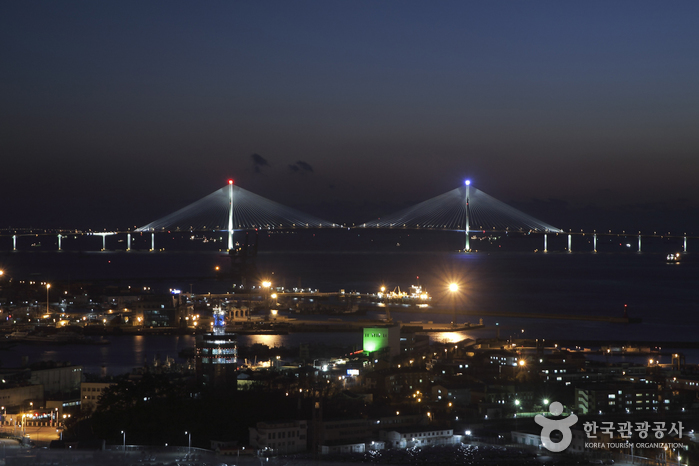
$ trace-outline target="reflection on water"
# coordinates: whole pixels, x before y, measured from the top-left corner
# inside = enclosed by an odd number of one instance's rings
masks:
[[[465,332],[461,331],[462,332],[436,332],[430,334],[430,338],[431,342],[446,343],[456,343],[462,341],[466,339],[474,339],[476,338]]]
[[[256,344],[260,344],[265,345],[271,347],[269,348],[276,347],[285,346],[286,335],[245,335],[243,339],[242,336],[239,337],[239,344],[243,344],[244,341],[246,346],[250,346]]]
[[[145,337],[141,335],[136,335],[138,336],[134,336],[133,343],[133,358],[132,363],[134,367],[141,365],[145,362],[144,355],[144,351]]]

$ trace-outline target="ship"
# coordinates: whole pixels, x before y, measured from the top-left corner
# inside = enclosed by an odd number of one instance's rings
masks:
[[[681,259],[681,254],[679,253],[671,253],[667,255],[666,260],[669,263],[679,263]]]

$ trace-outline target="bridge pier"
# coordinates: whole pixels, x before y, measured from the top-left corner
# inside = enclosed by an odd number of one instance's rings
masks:
[[[131,251],[131,233],[127,233],[127,251]]]
[[[155,235],[153,231],[151,234],[151,247],[150,251],[154,251],[155,249]]]
[[[685,234],[684,238],[683,247],[683,251],[686,255],[687,251],[687,237]]]
[[[570,233],[568,236],[568,251],[569,253],[572,252],[572,236]]]
[[[598,234],[594,233],[593,238],[593,252],[596,253],[597,253],[597,235]]]
[[[12,236],[13,242],[13,251],[16,251],[17,249],[17,236],[15,235]]]
[[[102,235],[102,249],[100,250],[105,251],[106,249],[106,235]]]
[[[639,232],[638,239],[638,252],[641,253],[642,251],[642,238],[640,233]]]
[[[544,248],[543,250],[545,253],[548,252],[547,249],[547,234],[544,234]]]
[[[57,235],[58,243],[58,251],[61,251],[62,249],[62,235],[60,234]]]

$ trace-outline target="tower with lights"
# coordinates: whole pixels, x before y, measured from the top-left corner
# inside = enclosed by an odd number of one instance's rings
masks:
[[[237,335],[233,333],[227,333],[225,326],[225,312],[219,307],[215,307],[213,314],[213,328],[211,333],[197,336],[196,345],[196,372],[199,383],[212,389],[236,389],[237,377]]]

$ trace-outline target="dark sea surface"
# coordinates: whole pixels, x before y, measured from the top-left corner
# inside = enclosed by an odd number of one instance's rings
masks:
[[[525,247],[502,247],[498,245],[484,245],[479,253],[467,254],[437,250],[421,251],[416,248],[392,247],[395,238],[378,237],[382,247],[339,251],[318,250],[262,249],[256,260],[261,278],[270,278],[275,286],[313,288],[321,291],[376,292],[382,284],[390,290],[399,287],[403,290],[418,282],[431,293],[435,306],[450,309],[451,302],[445,287],[451,280],[461,284],[456,308],[470,311],[563,314],[622,317],[625,304],[630,316],[643,319],[639,324],[616,324],[600,322],[482,316],[486,328],[463,335],[473,337],[495,336],[496,323],[501,337],[558,338],[577,338],[604,341],[697,341],[699,333],[699,259],[689,253],[680,264],[668,264],[665,259],[666,253],[679,250],[676,243],[649,242],[642,253],[634,252],[636,238],[600,245],[598,254],[592,254],[589,239],[573,248],[573,253],[562,252],[564,239],[549,238],[549,253],[534,252],[542,239],[528,239]],[[212,279],[214,266],[227,267],[229,260],[225,253],[212,251],[190,252],[84,252],[21,251],[1,253],[0,264],[12,277],[44,280],[119,279],[121,284],[148,285],[163,291],[176,287],[198,293],[231,291],[231,283]],[[3,366],[17,365],[24,355],[31,360],[69,360],[95,373],[104,365],[111,374],[121,372],[155,357],[176,357],[179,350],[194,344],[191,336],[120,336],[111,338],[112,344],[98,347],[66,346],[52,348],[21,345],[0,353]],[[337,343],[350,346],[362,344],[360,333],[324,334],[317,333],[265,336],[240,336],[240,345],[258,342],[274,346],[295,346],[302,342]],[[451,315],[434,313],[420,314],[391,310],[393,320],[451,322]],[[697,350],[683,350],[689,362],[699,363]],[[477,321],[478,315],[458,319]],[[379,311],[367,317],[383,317]],[[406,246],[415,245],[402,238]]]

